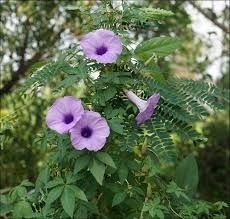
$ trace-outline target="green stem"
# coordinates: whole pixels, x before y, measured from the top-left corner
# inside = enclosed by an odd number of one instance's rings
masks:
[[[167,200],[169,204],[169,207],[174,214],[180,218],[185,219],[180,215],[172,208],[170,200],[166,197]]]

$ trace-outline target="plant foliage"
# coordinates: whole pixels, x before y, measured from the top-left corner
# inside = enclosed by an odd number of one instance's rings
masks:
[[[170,37],[156,37],[145,41],[139,44],[136,49],[130,49],[130,36],[127,32],[124,23],[128,25],[134,23],[138,26],[142,26],[146,23],[153,22],[173,16],[172,12],[159,9],[147,8],[130,8],[123,2],[123,10],[113,9],[110,2],[102,1],[102,5],[91,14],[87,8],[79,8],[73,5],[66,8],[81,13],[88,23],[85,26],[86,32],[99,28],[110,28],[119,35],[124,45],[123,52],[115,64],[106,65],[98,64],[85,58],[82,54],[78,45],[62,51],[55,61],[48,61],[42,66],[34,67],[35,70],[18,91],[19,95],[34,96],[39,92],[43,92],[45,87],[49,87],[52,93],[56,96],[75,91],[74,87],[81,87],[84,91],[81,98],[85,106],[101,113],[106,118],[111,129],[111,133],[106,145],[102,151],[98,152],[78,151],[74,150],[67,135],[61,135],[46,129],[41,136],[35,139],[35,143],[43,145],[49,153],[49,162],[39,175],[34,185],[26,180],[16,187],[8,195],[1,195],[1,214],[6,214],[14,218],[127,218],[133,219],[154,218],[225,218],[223,209],[227,207],[226,203],[221,202],[211,203],[196,199],[194,195],[198,182],[198,170],[195,158],[192,154],[179,162],[176,145],[172,136],[177,135],[188,141],[192,141],[195,145],[206,140],[193,127],[195,122],[200,120],[214,110],[222,110],[225,103],[229,101],[229,91],[221,89],[210,83],[174,77],[167,79],[161,74],[157,61],[170,54],[180,47],[180,40]],[[140,126],[135,125],[134,116],[138,111],[128,100],[122,90],[131,89],[139,95],[145,98],[155,92],[160,92],[161,98],[152,119]],[[12,126],[3,124],[2,133]]]

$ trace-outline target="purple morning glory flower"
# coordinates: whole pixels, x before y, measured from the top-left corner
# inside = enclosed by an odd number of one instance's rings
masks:
[[[128,98],[138,107],[140,111],[138,115],[136,116],[136,120],[138,125],[145,122],[146,120],[150,119],[150,118],[154,112],[155,109],[158,102],[160,98],[160,94],[158,93],[154,94],[146,101],[141,99],[131,91],[127,91],[126,89],[125,93]]]
[[[81,118],[84,113],[84,109],[81,103],[81,101],[72,96],[65,96],[57,99],[49,109],[47,114],[46,119],[47,126],[51,129],[52,129],[61,134],[68,132]]]
[[[99,29],[97,30],[89,33],[84,36],[81,41],[80,44],[85,54],[88,58],[96,60],[99,63],[104,63],[104,64],[108,63],[112,63],[116,61],[118,56],[122,51],[122,45],[119,37],[112,32],[112,31],[104,29]]]
[[[81,150],[86,149],[92,151],[97,151],[101,149],[105,144],[106,143],[106,139],[109,135],[110,134],[110,130],[108,125],[106,121],[99,113],[91,111],[85,111],[85,112],[82,117],[76,125],[70,130],[71,138],[72,145],[78,150]]]

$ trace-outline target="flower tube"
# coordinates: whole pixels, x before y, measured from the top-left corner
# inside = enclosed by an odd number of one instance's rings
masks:
[[[160,98],[160,94],[158,93],[153,94],[151,97],[149,97],[147,101],[143,100],[136,95],[136,94],[131,91],[127,91],[126,89],[125,93],[129,100],[133,102],[138,108],[140,112],[138,114],[136,117],[136,120],[138,125],[145,122],[146,120],[150,119],[150,118],[154,112],[155,109]]]

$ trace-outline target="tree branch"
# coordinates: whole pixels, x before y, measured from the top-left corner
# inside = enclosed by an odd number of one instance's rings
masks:
[[[41,59],[42,55],[42,48],[40,48],[40,52],[35,53],[35,55],[29,60],[25,61],[24,58],[27,45],[27,43],[25,43],[28,39],[28,36],[25,36],[25,38],[24,43],[22,48],[20,54],[21,58],[19,64],[19,68],[17,71],[13,72],[12,73],[12,77],[0,90],[0,96],[3,96],[4,94],[8,94],[16,83],[23,77],[32,65],[36,62]],[[64,30],[64,28],[60,28],[62,29],[51,38],[51,45],[55,43],[60,37],[61,34]]]
[[[224,31],[225,33],[229,33],[230,32],[228,27],[227,27],[221,23],[216,20],[218,19],[215,19],[202,8],[193,1],[192,0],[188,0],[188,2],[202,14],[209,20],[214,24]]]
[[[25,36],[22,46],[22,47],[19,53],[20,58],[21,57],[19,66],[23,66],[25,61],[25,56],[26,50],[28,43],[29,31],[29,27],[28,29],[26,24],[25,27],[26,31]],[[27,24],[29,24],[28,21]]]
[[[25,62],[24,60],[23,65],[20,66],[18,70],[12,73],[12,78],[5,84],[3,88],[0,89],[0,96],[10,93],[11,90],[14,85],[15,84],[19,81],[21,77],[23,77],[29,68],[37,61],[42,57],[42,54],[40,53],[36,53],[31,59]]]

